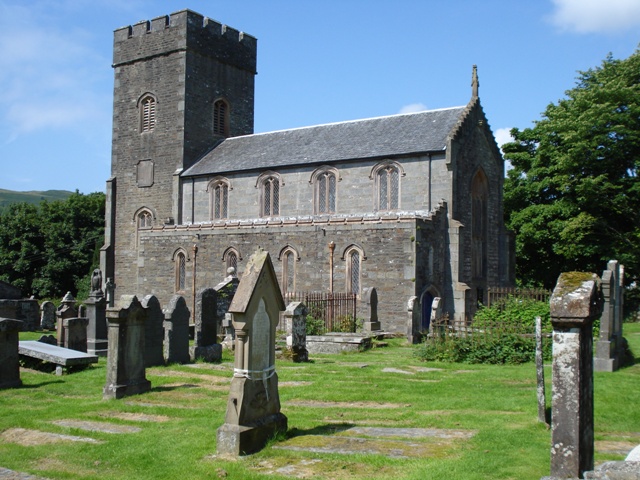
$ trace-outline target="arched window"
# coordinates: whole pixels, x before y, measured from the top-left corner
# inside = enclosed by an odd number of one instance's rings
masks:
[[[328,214],[336,212],[337,194],[337,182],[340,180],[337,169],[333,167],[323,166],[314,171],[311,177],[310,183],[314,185],[314,213],[319,214]]]
[[[471,185],[471,199],[472,203],[471,207],[472,259],[472,275],[474,279],[484,279],[486,276],[487,254],[487,214],[488,192],[488,183],[486,175],[482,169],[479,169],[474,176]]]
[[[221,99],[214,102],[213,115],[213,134],[218,135],[225,137],[229,137],[229,107],[228,103],[224,100]]]
[[[400,177],[405,175],[403,169],[397,162],[387,161],[375,166],[372,170],[370,178],[375,179],[375,209],[378,211],[384,211],[400,209]]]
[[[238,274],[238,268],[239,262],[243,259],[240,253],[235,247],[228,247],[223,254],[222,258],[225,268],[224,276],[227,276],[229,268],[234,268],[237,276]]]
[[[260,215],[264,217],[272,216],[276,216],[280,214],[280,194],[281,180],[279,175],[274,172],[266,172],[259,176],[256,186],[261,188]]]
[[[137,229],[149,228],[153,226],[153,215],[151,211],[147,209],[141,209],[137,214]]]
[[[145,94],[140,100],[138,104],[140,111],[140,133],[149,132],[155,129],[156,122],[156,100],[154,96],[150,94]]]
[[[175,293],[183,292],[186,288],[186,265],[188,258],[185,250],[181,248],[175,251],[173,257],[175,272]]]
[[[297,250],[289,245],[282,249],[278,258],[282,263],[282,277],[281,281],[282,293],[285,294],[295,292],[296,280],[296,262],[299,261],[299,256]]]
[[[216,177],[210,182],[207,189],[210,193],[210,219],[212,220],[228,218],[228,198],[230,187],[228,180],[220,177]]]
[[[361,286],[362,263],[366,258],[362,249],[355,245],[351,245],[344,251],[343,260],[345,260],[346,266],[346,291],[353,294],[360,295],[361,290]]]

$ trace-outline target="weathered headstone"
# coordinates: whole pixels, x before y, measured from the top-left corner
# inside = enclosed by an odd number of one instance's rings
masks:
[[[573,477],[582,477],[584,472],[593,469],[594,460],[593,405],[593,347],[592,328],[593,322],[602,312],[602,302],[600,280],[594,273],[570,272],[561,274],[550,300],[550,311],[553,330],[552,397],[552,424],[551,475],[562,478]]]
[[[362,300],[365,305],[366,317],[363,326],[363,331],[368,332],[379,331],[381,327],[378,318],[378,302],[377,291],[375,287],[368,287],[363,289]]]
[[[103,392],[103,398],[110,399],[143,393],[151,389],[151,384],[146,378],[146,372],[144,362],[144,329],[147,313],[135,296],[122,296],[121,301],[122,308],[115,307],[107,309],[108,333],[108,350],[106,383]]]
[[[280,411],[280,403],[278,389],[278,379],[275,369],[275,334],[280,312],[285,306],[269,254],[259,249],[250,259],[229,310],[232,314],[236,337],[234,376],[232,380],[224,425],[219,428],[217,434],[217,452],[223,455],[237,455],[253,453],[263,448],[267,441],[279,431],[287,431],[287,419]]]
[[[63,298],[60,306],[56,311],[56,320],[57,324],[56,326],[58,346],[64,347],[65,343],[65,333],[63,323],[63,319],[78,318],[78,310],[76,307],[76,301],[71,292],[68,292]]]
[[[307,362],[309,359],[306,343],[306,317],[308,313],[307,307],[302,302],[292,302],[287,307],[284,314],[285,329],[287,335],[286,339],[287,347],[290,351],[293,362]]]
[[[109,307],[113,307],[115,303],[115,290],[116,286],[112,279],[113,278],[108,277],[105,283],[105,295],[108,308]]]
[[[407,318],[407,338],[408,342],[412,344],[416,344],[420,342],[420,337],[421,337],[419,329],[420,323],[420,310],[417,296],[411,296],[407,303],[408,320]]]
[[[153,295],[146,295],[140,304],[147,310],[147,317],[145,325],[145,367],[159,366],[164,364],[164,339],[165,335],[164,328],[164,315],[159,300]]]
[[[107,341],[106,300],[101,289],[102,283],[102,275],[100,270],[96,269],[93,273],[91,281],[91,291],[88,298],[85,303],[86,315],[88,319],[87,332],[87,353],[100,356],[107,356]]]
[[[65,342],[63,347],[73,350],[87,353],[87,328],[89,321],[87,318],[81,318],[70,318],[62,320],[65,334],[64,337]]]
[[[42,330],[55,330],[56,314],[56,308],[54,303],[50,301],[46,301],[41,304],[41,320],[40,325]]]
[[[235,341],[235,333],[232,324],[232,315],[227,312],[233,299],[238,287],[239,281],[234,267],[227,268],[227,277],[220,283],[213,288],[217,293],[217,304],[216,319],[220,328],[220,333],[224,333],[224,338],[221,344],[226,348],[233,349]]]
[[[189,326],[190,312],[183,296],[174,295],[164,313],[165,317],[164,326],[165,337],[164,342],[164,355],[166,363],[178,363],[182,364],[190,362],[189,347]]]
[[[220,361],[222,354],[222,347],[218,342],[217,336],[218,332],[217,307],[217,292],[212,288],[205,288],[196,293],[195,314],[194,344],[190,351],[191,360],[201,359],[207,361]]]
[[[594,370],[601,371],[613,372],[619,368],[619,350],[622,343],[621,320],[620,316],[622,312],[621,304],[622,290],[620,287],[620,267],[617,261],[611,260],[604,271],[602,277],[602,288],[604,300],[604,305],[602,315],[600,321],[600,333],[596,343],[596,349],[594,361]]]
[[[22,328],[22,321],[5,318],[0,318],[0,389],[19,387],[23,384],[20,378],[19,361],[19,332]]]

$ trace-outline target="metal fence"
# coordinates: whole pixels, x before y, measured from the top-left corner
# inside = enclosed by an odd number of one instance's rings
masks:
[[[287,304],[291,302],[303,302],[308,310],[308,315],[314,319],[323,321],[324,327],[320,333],[331,332],[355,332],[356,326],[357,297],[355,294],[323,292],[288,292],[283,296]]]
[[[548,302],[552,292],[548,290],[540,289],[523,289],[512,287],[489,287],[487,290],[487,294],[486,305],[487,307],[504,305],[505,301],[510,297],[514,297]]]

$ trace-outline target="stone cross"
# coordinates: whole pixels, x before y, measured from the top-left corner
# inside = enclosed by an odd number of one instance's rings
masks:
[[[142,307],[147,310],[147,319],[145,325],[145,367],[159,366],[164,365],[164,352],[163,348],[165,335],[164,328],[164,314],[159,301],[155,295],[146,295],[141,302]]]
[[[285,328],[287,336],[287,347],[290,351],[294,362],[306,362],[309,360],[308,351],[306,345],[306,317],[308,313],[307,307],[302,302],[292,302],[287,307],[284,314]]]
[[[146,392],[151,389],[151,384],[146,378],[146,371],[144,363],[144,327],[147,316],[147,312],[135,296],[122,296],[121,301],[122,308],[115,307],[107,309],[106,315],[108,323],[108,349],[106,382],[103,392],[103,399],[116,399]]]
[[[55,330],[56,314],[56,308],[54,303],[50,301],[44,301],[41,306],[41,329],[46,330]]]
[[[19,359],[19,332],[22,328],[24,322],[17,320],[5,318],[0,318],[0,389],[12,388],[21,386],[22,382],[20,378]]]
[[[190,362],[189,347],[189,326],[190,312],[183,296],[174,295],[171,300],[168,306],[164,311],[165,318],[164,325],[165,336],[164,343],[164,356],[166,363],[177,363],[184,364]]]
[[[274,269],[269,255],[266,251],[258,250],[250,258],[229,310],[233,315],[233,325],[236,335],[234,375],[232,380],[224,425],[219,428],[217,434],[217,450],[219,454],[235,456],[259,451],[279,431],[287,431],[287,418],[280,411],[280,403],[278,389],[278,379],[275,369],[275,335],[280,313],[285,306]]]
[[[594,319],[598,318],[602,310],[600,280],[595,274],[578,272],[561,273],[550,300],[550,311],[553,330],[552,393],[552,424],[551,475],[559,478],[576,477],[582,478],[584,472],[593,469],[594,460],[593,405],[593,348],[592,327]]]
[[[363,289],[362,300],[366,307],[366,317],[363,326],[363,330],[366,332],[371,332],[380,330],[380,323],[378,319],[378,302],[377,291],[375,287],[368,287]]]

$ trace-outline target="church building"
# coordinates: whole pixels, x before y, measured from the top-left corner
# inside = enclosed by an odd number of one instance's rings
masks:
[[[107,181],[106,229],[100,264],[105,277],[116,283],[116,294],[156,295],[164,305],[177,293],[191,299],[195,291],[218,284],[233,266],[240,277],[251,254],[259,247],[270,252],[283,292],[348,292],[360,296],[369,287],[377,289],[379,321],[383,330],[404,333],[427,327],[433,299],[440,296],[442,309],[453,320],[468,321],[489,287],[513,285],[513,238],[503,224],[503,192],[504,162],[479,102],[477,73],[473,67],[470,103],[458,107],[253,134],[257,39],[187,9],[114,31],[114,104],[111,178]],[[406,306],[412,297],[418,311],[411,326]]]

